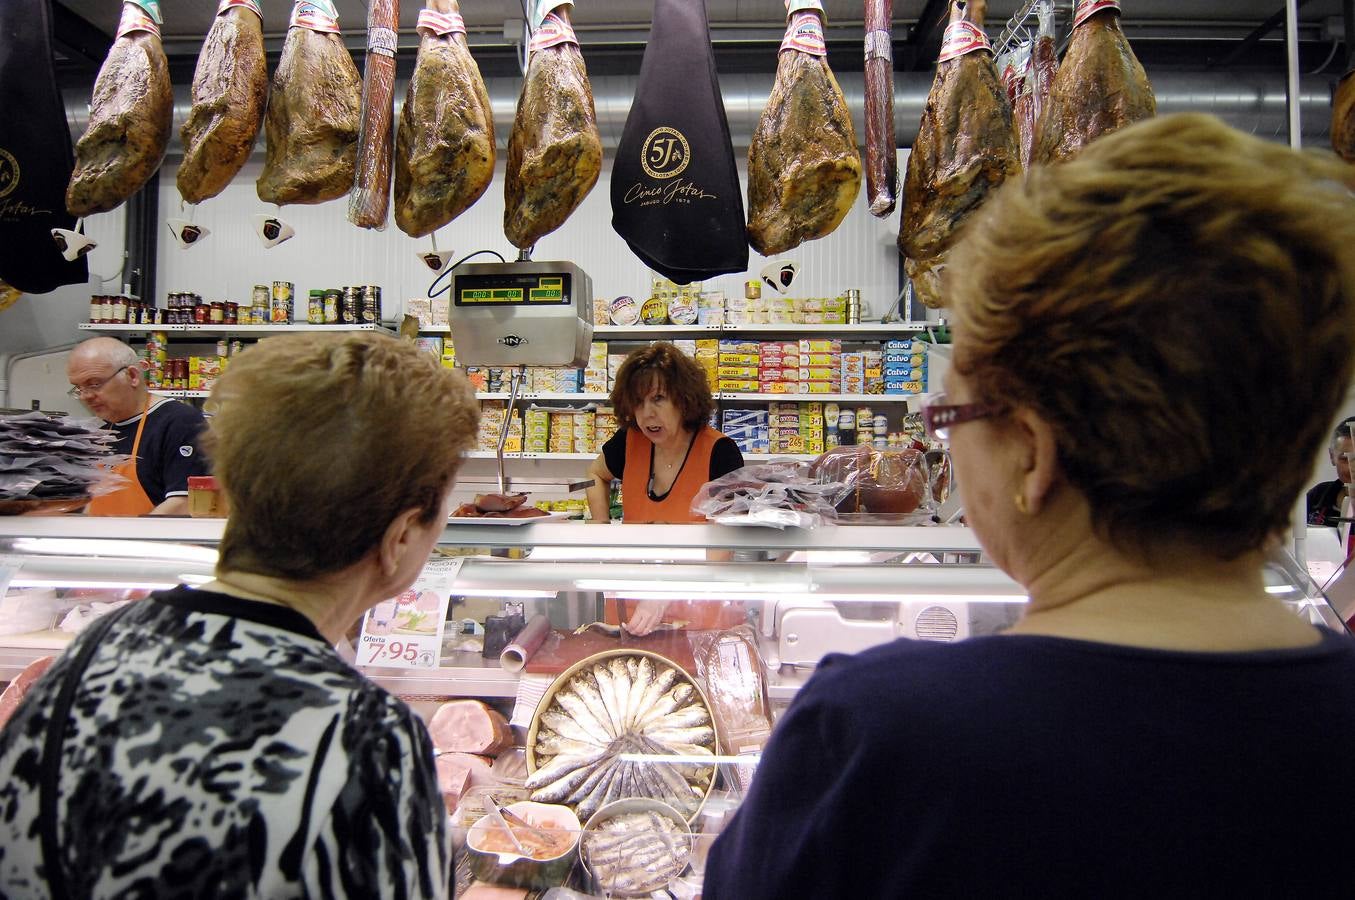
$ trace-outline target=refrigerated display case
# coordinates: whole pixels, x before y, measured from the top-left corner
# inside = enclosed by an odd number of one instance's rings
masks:
[[[827,652],[853,652],[897,638],[952,641],[999,631],[1019,617],[1025,591],[983,557],[971,531],[964,527],[832,526],[809,530],[711,525],[593,525],[574,522],[489,520],[448,525],[427,570],[440,572],[449,602],[439,659],[425,667],[364,666],[363,672],[428,716],[455,697],[478,700],[513,724],[513,746],[481,761],[447,804],[456,824],[469,832],[491,810],[487,796],[529,819],[538,814],[522,781],[550,756],[541,740],[549,712],[566,712],[569,688],[630,677],[635,692],[603,692],[603,712],[627,721],[616,734],[640,765],[660,765],[644,742],[656,735],[643,713],[657,698],[660,673],[668,686],[690,684],[678,708],[711,731],[685,752],[703,753],[701,767],[682,755],[693,793],[675,821],[692,860],[682,877],[699,886],[700,858],[749,783],[770,726]],[[0,611],[0,682],[11,680],[34,659],[61,651],[79,627],[103,611],[154,589],[210,581],[224,521],[199,519],[68,517],[0,519],[0,578],[9,580]],[[601,625],[609,599],[721,602],[741,612],[746,624],[716,633],[670,628],[639,639]],[[1312,623],[1340,629],[1342,623],[1304,571],[1287,556],[1276,556],[1266,569],[1267,589]],[[518,672],[483,651],[485,619],[515,615],[524,623],[543,616],[545,638],[525,652]],[[462,887],[474,872],[495,881],[523,879],[538,888],[550,886],[540,878],[563,867],[526,864],[477,849],[459,854]],[[587,831],[592,816],[622,815],[611,803],[596,809],[580,801],[571,829]],[[580,863],[555,882],[598,889],[597,876]]]

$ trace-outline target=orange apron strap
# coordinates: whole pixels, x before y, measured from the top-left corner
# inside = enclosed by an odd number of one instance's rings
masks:
[[[149,514],[155,507],[139,481],[136,469],[140,442],[150,407],[149,396],[135,434],[130,459],[112,470],[130,482],[126,487],[94,498],[86,509],[87,515],[104,516],[126,516],[133,517]]]

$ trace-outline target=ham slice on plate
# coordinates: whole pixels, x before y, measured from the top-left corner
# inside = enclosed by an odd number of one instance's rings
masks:
[[[2,729],[19,705],[21,701],[31,687],[52,664],[56,657],[46,655],[31,662],[0,694],[0,729]]]
[[[469,787],[484,784],[498,784],[492,775],[490,759],[467,753],[454,752],[438,754],[435,761],[437,778],[446,808],[449,814],[453,814],[461,798]]]
[[[504,716],[478,700],[454,700],[442,704],[434,713],[428,723],[428,729],[437,753],[458,752],[494,756],[513,745],[512,732]]]

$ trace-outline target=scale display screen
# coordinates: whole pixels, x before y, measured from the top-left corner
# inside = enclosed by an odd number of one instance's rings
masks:
[[[522,273],[518,274],[467,274],[458,276],[456,280],[455,302],[456,306],[531,306],[569,305],[571,301],[571,274],[558,272],[551,274]]]

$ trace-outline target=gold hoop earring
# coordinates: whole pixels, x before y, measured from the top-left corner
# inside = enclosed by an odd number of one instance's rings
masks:
[[[1029,504],[1023,492],[1017,492],[1014,496],[1014,503],[1018,512],[1023,515],[1028,515],[1030,512]]]

